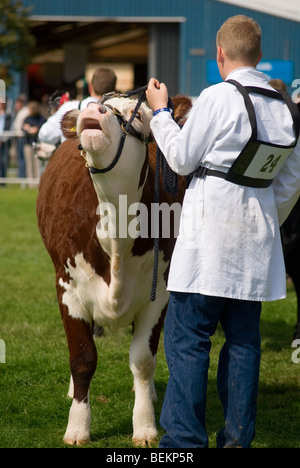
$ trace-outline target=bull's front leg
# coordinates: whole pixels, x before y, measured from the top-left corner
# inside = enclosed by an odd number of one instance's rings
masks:
[[[97,365],[97,353],[90,325],[80,319],[74,319],[68,313],[68,308],[61,303],[61,309],[63,321],[67,337],[70,356],[70,364],[73,386],[73,401],[70,410],[68,423],[64,438],[64,443],[72,445],[76,444],[79,446],[90,442],[90,432],[91,414],[89,400],[89,386]]]
[[[152,401],[157,399],[155,391],[154,380],[154,375],[156,364],[156,354],[159,341],[159,337],[164,320],[165,310],[163,310],[160,319],[158,315],[157,323],[153,323],[153,317],[157,316],[157,311],[152,310],[156,307],[151,303],[145,314],[142,314],[134,323],[134,332],[130,349],[130,368],[134,377],[135,402],[133,412],[133,435],[132,439],[134,444],[140,446],[144,446],[157,443],[158,433],[156,428],[155,415]]]

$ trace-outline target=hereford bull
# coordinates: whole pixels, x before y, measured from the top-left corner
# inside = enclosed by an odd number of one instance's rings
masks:
[[[37,204],[37,217],[42,238],[55,267],[57,296],[69,347],[73,403],[70,409],[69,419],[64,441],[68,444],[84,444],[90,442],[90,425],[89,386],[97,364],[97,353],[93,337],[93,323],[115,329],[133,324],[133,334],[130,349],[130,366],[134,379],[135,401],[133,412],[133,440],[136,445],[150,444],[158,438],[152,402],[155,397],[153,377],[155,368],[157,347],[168,300],[166,285],[169,263],[175,241],[174,228],[168,237],[161,236],[157,277],[157,293],[155,301],[149,300],[152,280],[154,238],[147,234],[128,235],[131,222],[135,221],[133,231],[137,232],[139,207],[147,208],[148,229],[151,230],[151,205],[153,201],[154,183],[155,151],[137,137],[150,135],[150,121],[152,114],[149,108],[143,103],[132,123],[131,130],[125,140],[124,148],[118,161],[108,172],[92,173],[110,166],[118,150],[122,132],[120,117],[127,123],[135,107],[136,100],[120,97],[112,97],[103,104],[91,103],[83,112],[72,111],[63,118],[62,128],[67,139],[53,155],[40,182]],[[174,202],[182,202],[185,181],[180,181],[177,199],[160,189],[160,202],[170,205]],[[177,119],[182,118],[191,106],[190,100],[179,101],[174,105]],[[129,216],[120,215],[121,205],[125,201],[131,209]],[[80,155],[79,142],[82,149],[86,164]]]

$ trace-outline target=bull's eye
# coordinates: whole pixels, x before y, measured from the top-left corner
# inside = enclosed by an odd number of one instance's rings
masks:
[[[140,112],[139,111],[135,114],[134,119],[140,120],[138,121],[142,121],[142,117]],[[130,111],[131,117],[134,112],[134,110],[132,110]]]

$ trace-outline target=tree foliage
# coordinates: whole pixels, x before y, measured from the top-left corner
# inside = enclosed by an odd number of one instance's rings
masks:
[[[30,62],[31,52],[36,41],[30,31],[29,15],[30,9],[24,7],[21,0],[0,0],[0,79],[3,79],[8,87],[13,81],[13,72],[23,71]]]

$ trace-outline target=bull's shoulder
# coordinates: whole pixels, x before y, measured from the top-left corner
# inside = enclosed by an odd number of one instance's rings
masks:
[[[78,141],[66,140],[53,155],[41,179],[36,209],[39,228],[46,247],[52,258],[59,256],[61,261],[75,254],[79,250],[96,243],[95,230],[99,218],[96,213],[97,209],[97,199],[90,176],[78,149]]]
[[[85,181],[90,178],[83,159],[80,154],[80,150],[78,149],[79,139],[73,140],[67,139],[69,140],[64,141],[54,153],[49,162],[44,173],[41,178],[39,189],[39,192],[53,192],[53,188],[61,190],[62,183],[70,184],[77,184]]]

